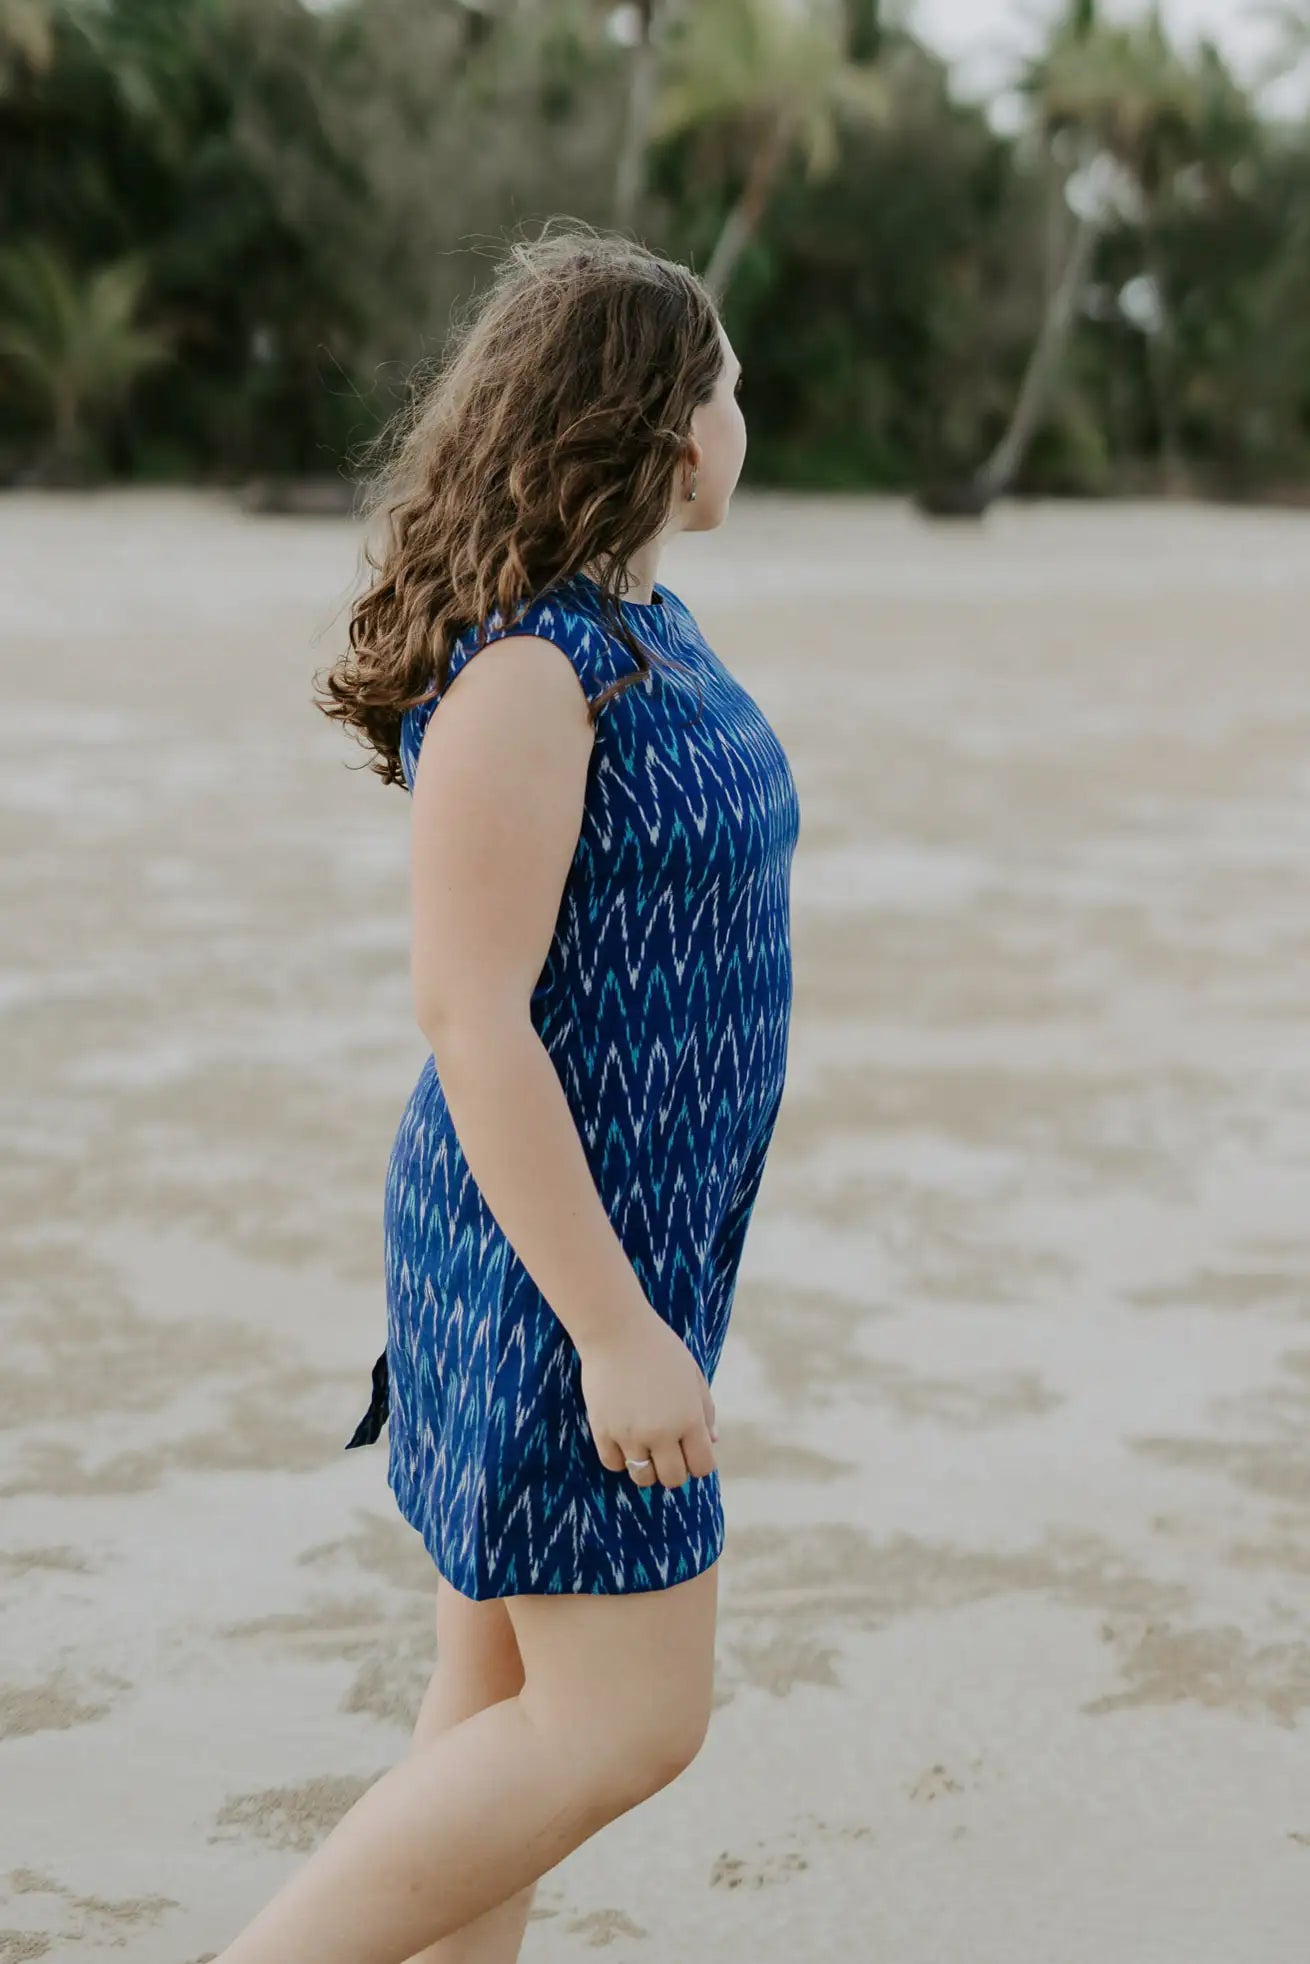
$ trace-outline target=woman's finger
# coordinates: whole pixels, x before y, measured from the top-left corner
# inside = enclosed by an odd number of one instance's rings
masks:
[[[662,1484],[669,1488],[680,1488],[689,1478],[689,1471],[679,1439],[674,1438],[662,1441],[651,1449],[655,1464],[655,1470]]]
[[[685,1460],[692,1477],[705,1477],[716,1469],[716,1457],[713,1445],[713,1436],[703,1422],[684,1435],[681,1442]]]
[[[625,1459],[623,1447],[608,1433],[598,1429],[588,1415],[588,1422],[601,1463],[608,1469],[621,1472],[625,1470]]]
[[[635,1484],[643,1486],[654,1485],[658,1476],[657,1469],[649,1447],[631,1444],[624,1447],[624,1469]]]

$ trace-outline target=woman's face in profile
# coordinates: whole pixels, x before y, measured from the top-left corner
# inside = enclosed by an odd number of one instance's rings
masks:
[[[724,360],[712,398],[694,410],[690,431],[701,452],[697,463],[696,502],[685,500],[685,485],[690,481],[689,469],[684,476],[683,522],[686,530],[709,530],[722,523],[741,471],[747,447],[745,422],[738,397],[739,362],[726,331],[719,325]]]

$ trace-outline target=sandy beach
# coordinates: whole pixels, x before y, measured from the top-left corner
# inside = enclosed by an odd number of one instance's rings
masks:
[[[680,541],[660,570],[767,712],[790,752],[804,813],[793,888],[797,1005],[787,1091],[716,1387],[727,1521],[715,1720],[689,1772],[541,1881],[524,1964],[568,1964],[593,1950],[623,1964],[1304,1964],[1310,1880],[1310,514],[1175,506],[1016,505],[977,526],[929,526],[897,502],[740,493],[721,533]],[[385,1445],[346,1453],[385,1331],[380,1208],[387,1151],[425,1052],[408,996],[408,803],[311,704],[312,679],[340,650],[360,535],[346,519],[252,517],[220,495],[141,491],[0,501],[3,1206],[0,1501],[0,1964],[193,1964],[221,1948],[369,1783],[402,1753],[435,1656],[432,1564],[386,1491]]]

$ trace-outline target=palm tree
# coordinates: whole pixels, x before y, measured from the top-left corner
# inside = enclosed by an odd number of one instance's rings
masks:
[[[846,13],[838,0],[716,0],[712,6],[703,2],[685,12],[670,42],[667,78],[654,120],[654,133],[662,138],[709,129],[721,130],[746,160],[744,183],[722,227],[703,278],[712,295],[721,303],[743,251],[757,232],[785,163],[799,150],[811,179],[831,170],[837,161],[842,117],[882,120],[888,110],[888,90],[875,68],[848,58]]]
[[[0,0],[0,99],[6,94],[14,78],[24,71],[41,71],[48,67],[54,56],[54,0]]]
[[[633,27],[626,107],[620,153],[617,165],[611,218],[615,229],[630,230],[635,226],[646,184],[646,167],[658,97],[660,57],[658,38],[680,12],[680,0],[634,0],[616,16],[630,20]]]
[[[1096,159],[1089,145],[1082,148],[1079,171],[1062,190],[1067,203],[1076,185],[1083,191],[1072,214],[1074,222],[1062,269],[1048,281],[1048,295],[1039,331],[1029,357],[1009,425],[988,459],[977,472],[967,505],[979,511],[1007,489],[1018,471],[1045,414],[1086,294],[1098,242],[1106,222],[1106,208],[1093,177]]]
[[[160,332],[136,324],[145,278],[144,266],[135,258],[123,258],[82,274],[55,249],[43,241],[28,241],[0,253],[0,376],[10,393],[36,405],[47,421],[48,443],[37,473],[49,481],[68,481],[86,474],[91,426],[119,402],[140,374],[168,356],[167,340]]]
[[[1198,154],[1198,140],[1209,111],[1203,70],[1184,61],[1170,44],[1157,6],[1142,21],[1113,26],[1100,21],[1094,0],[1077,0],[1025,83],[1034,109],[1033,133],[1060,179],[1061,200],[1068,213],[1063,267],[1048,283],[1048,301],[1007,431],[974,480],[978,501],[986,503],[1009,487],[1045,414],[1088,288],[1099,238],[1112,222],[1127,220],[1138,228],[1155,300],[1149,352],[1167,476],[1181,476],[1181,456],[1170,376],[1171,320],[1154,239],[1159,203],[1180,167]]]

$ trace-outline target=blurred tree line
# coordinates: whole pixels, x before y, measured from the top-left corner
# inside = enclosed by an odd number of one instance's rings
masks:
[[[0,0],[0,482],[85,482],[107,477],[241,481],[263,474],[338,475],[396,405],[417,358],[434,355],[503,236],[560,213],[627,230],[700,269],[719,299],[746,373],[748,480],[806,486],[916,488],[929,504],[979,507],[1001,491],[1187,490],[1214,495],[1300,496],[1310,481],[1310,121],[1273,122],[1212,45],[1175,46],[1152,7],[1127,24],[1104,20],[1095,0],[1064,0],[1015,84],[1022,113],[998,130],[982,105],[958,98],[943,62],[888,0],[179,0]],[[1286,17],[1288,64],[1303,54],[1310,11]]]

